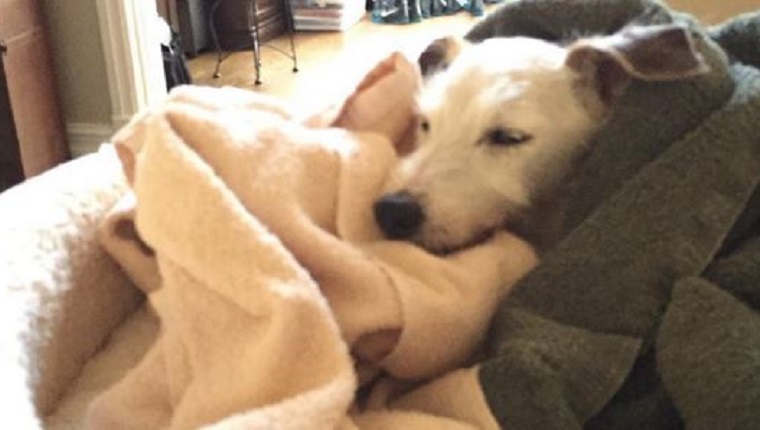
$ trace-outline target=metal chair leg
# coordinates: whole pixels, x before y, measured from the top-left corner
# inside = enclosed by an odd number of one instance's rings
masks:
[[[293,73],[298,72],[297,56],[295,47],[294,36],[295,29],[293,9],[292,3],[288,0],[283,0],[286,18],[286,24],[289,37],[291,52],[291,57],[293,61]]]
[[[249,0],[246,8],[247,22],[252,43],[253,58],[255,71],[255,85],[261,85],[261,49],[259,29],[258,0]],[[293,72],[298,72],[298,67],[294,34],[295,30],[292,6],[289,0],[283,0],[287,31],[289,35],[290,49],[290,55],[284,50],[273,45],[272,48],[287,56],[293,60]],[[209,28],[217,56],[216,66],[213,75],[214,79],[221,77],[220,70],[221,64],[225,58],[221,49],[214,21],[215,15],[220,3],[224,0],[215,0],[210,9],[209,14]]]
[[[217,56],[217,59],[214,71],[212,75],[214,79],[221,77],[220,70],[221,64],[223,60],[223,54],[219,42],[218,35],[215,24],[214,20],[217,10],[219,6],[223,0],[215,0],[210,8],[209,13],[209,19],[208,23],[209,29],[212,39]]]
[[[249,30],[252,41],[252,47],[254,59],[255,77],[255,85],[261,85],[261,73],[260,69],[261,67],[260,56],[259,35],[258,0],[251,0],[248,5],[248,20]]]

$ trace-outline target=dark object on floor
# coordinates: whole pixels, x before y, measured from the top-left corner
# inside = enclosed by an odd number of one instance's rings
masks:
[[[192,84],[192,78],[188,68],[186,58],[181,47],[182,46],[180,34],[172,30],[172,36],[169,45],[161,44],[167,89],[167,91],[178,85],[188,84]]]

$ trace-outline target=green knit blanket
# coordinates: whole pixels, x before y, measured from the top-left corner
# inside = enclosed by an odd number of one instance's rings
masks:
[[[512,430],[583,429],[760,429],[760,101],[760,14],[742,16],[713,28],[702,27],[691,15],[675,12],[656,0],[519,0],[503,5],[468,33],[469,40],[516,35],[538,37],[562,43],[587,34],[610,34],[629,24],[645,25],[678,22],[692,29],[698,47],[712,68],[709,74],[681,82],[657,83],[635,82],[621,100],[612,118],[599,134],[571,192],[568,224],[562,241],[502,304],[491,329],[489,358],[483,363],[479,377],[490,407],[502,426]]]

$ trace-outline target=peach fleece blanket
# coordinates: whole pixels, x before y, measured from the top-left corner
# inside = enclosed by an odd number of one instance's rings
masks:
[[[115,136],[115,141],[134,195],[134,203],[126,201],[116,208],[105,230],[105,243],[136,281],[147,291],[161,322],[161,335],[139,365],[92,404],[87,418],[90,429],[299,429],[498,428],[484,403],[473,368],[465,369],[483,336],[496,305],[514,283],[536,263],[531,247],[508,233],[500,233],[486,243],[447,257],[434,256],[412,245],[384,240],[372,217],[372,201],[379,195],[398,156],[393,145],[409,127],[400,116],[389,123],[361,108],[402,67],[410,67],[396,55],[371,75],[333,120],[330,114],[304,121],[272,99],[245,90],[186,87],[173,91],[166,102],[136,118]],[[388,106],[395,112],[410,112],[411,96],[403,94]],[[132,215],[140,239],[130,244],[130,223]],[[356,390],[362,386],[371,393],[357,402]]]

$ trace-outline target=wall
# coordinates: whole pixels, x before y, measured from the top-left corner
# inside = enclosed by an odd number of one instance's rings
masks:
[[[58,84],[58,88],[70,147],[78,156],[83,151],[79,148],[95,148],[100,142],[109,137],[113,130],[109,89],[105,68],[105,64],[95,0],[42,0],[43,8],[46,15]]]
[[[703,22],[709,24],[715,24],[741,13],[748,12],[760,9],[760,0],[724,0],[720,1],[716,0],[665,0],[669,5],[675,9],[691,13],[697,17]]]

